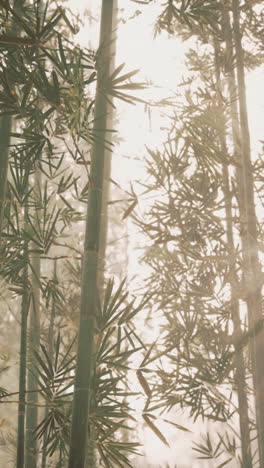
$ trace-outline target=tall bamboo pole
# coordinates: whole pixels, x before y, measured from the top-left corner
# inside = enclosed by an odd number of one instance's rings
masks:
[[[50,361],[53,366],[54,358],[54,339],[55,331],[56,305],[56,301],[53,295],[52,300],[50,314],[49,322],[48,335],[48,353]],[[41,463],[41,468],[46,468],[47,458],[47,449],[46,445],[47,437],[46,431],[43,436],[43,443]],[[58,282],[57,271],[57,260],[54,261],[53,278],[53,282]],[[45,417],[47,417],[49,410],[47,405],[45,411]]]
[[[109,215],[108,204],[110,196],[111,182],[110,184],[112,160],[112,148],[105,148],[104,161],[103,189],[102,194],[101,224],[100,225],[99,253],[98,264],[98,284],[100,297],[104,295],[105,273],[107,258],[107,244],[109,221]],[[115,64],[116,44],[117,12],[118,14],[117,0],[113,0],[112,32],[111,42],[104,45],[109,49],[105,51],[110,60],[109,69],[109,74],[113,73]],[[97,455],[94,425],[90,423],[89,428],[89,442],[86,457],[86,468],[97,467]],[[107,115],[106,128],[113,131],[114,117],[113,106],[109,104]],[[108,147],[112,142],[112,134],[108,132]],[[108,99],[112,104],[113,100],[109,95]]]
[[[256,413],[260,467],[264,468],[264,363],[263,359],[264,351],[264,333],[261,301],[262,303],[262,276],[258,253],[258,235],[257,220],[255,208],[253,171],[252,166],[251,159],[250,138],[246,98],[245,76],[244,67],[244,54],[242,46],[240,23],[240,7],[239,0],[232,0],[233,25],[236,60],[236,69],[238,88],[238,93],[239,111],[241,135],[241,155],[244,196],[243,202],[244,218],[241,227],[241,233],[243,252],[244,288],[248,312],[249,327],[254,333],[250,344],[252,363],[253,380],[255,393]]]
[[[101,220],[100,235],[99,250],[99,279],[98,283],[103,287],[104,281],[104,273],[106,261],[107,238],[108,232],[108,205],[110,194],[110,182],[111,174],[112,154],[112,150],[105,149],[104,166],[104,173],[103,190]],[[116,45],[117,14],[118,14],[117,0],[113,0],[112,34],[113,34],[111,43],[108,45],[109,49],[110,62],[109,73],[113,73],[115,65]],[[114,123],[114,114],[112,106],[108,106],[107,121],[107,129],[112,130]],[[110,135],[110,143],[112,140]],[[111,97],[109,102],[112,102]]]
[[[1,235],[3,227],[4,212],[5,208],[7,185],[8,167],[8,163],[10,140],[10,135],[12,127],[12,117],[8,115],[0,117],[0,243],[1,241]],[[26,0],[13,0],[13,8],[16,12],[21,14],[20,9],[21,11]],[[16,33],[18,28],[16,24],[12,22],[9,33],[14,34]],[[7,61],[7,70],[8,68],[8,59]]]
[[[24,250],[24,260],[25,264],[23,274],[23,280],[22,284],[23,288],[21,310],[21,319],[20,342],[20,353],[19,376],[19,392],[18,415],[17,444],[16,468],[24,468],[25,452],[25,427],[26,397],[26,373],[27,351],[27,324],[29,305],[30,301],[28,279],[28,241],[25,241]],[[25,224],[27,221],[27,212],[28,208],[26,205],[25,210]]]
[[[105,47],[112,39],[113,0],[102,0],[100,31],[100,56],[98,62],[98,75],[94,117],[94,131],[97,136],[92,149],[90,180],[88,200],[84,249],[82,269],[81,293],[80,319],[75,382],[73,404],[71,435],[70,441],[69,468],[84,468],[85,462],[87,431],[91,392],[94,357],[93,358],[96,314],[96,304],[99,252],[100,228],[102,205],[102,193],[104,172],[105,134],[107,122],[107,101],[102,91],[105,81],[109,75],[110,63],[110,58]]]
[[[10,116],[4,116],[0,118],[0,239],[3,227],[3,223],[5,206],[7,185],[8,163],[9,148],[10,142],[10,136],[11,130],[12,120]]]
[[[105,273],[107,258],[107,244],[109,220],[108,201],[109,203],[111,184],[110,184],[112,160],[112,148],[105,148],[104,159],[104,172],[103,179],[102,202],[101,217],[100,232],[99,247],[98,270],[98,284],[100,297],[104,294]],[[115,64],[116,42],[117,15],[118,11],[117,4],[117,0],[113,0],[112,32],[111,42],[109,44],[105,44],[105,53],[109,58],[110,62],[109,67],[109,74],[113,73]],[[86,468],[97,467],[97,463],[96,436],[94,430],[94,425],[90,423],[89,426],[89,437],[88,449],[86,455]],[[113,131],[114,117],[113,106],[109,104],[107,115],[106,128]],[[112,142],[112,134],[108,132],[108,147]],[[109,95],[108,99],[112,104],[113,100]]]
[[[26,468],[37,468],[37,440],[34,435],[34,431],[37,427],[38,413],[38,380],[36,375],[37,369],[37,361],[34,355],[34,351],[38,352],[40,344],[40,268],[41,268],[39,255],[34,254],[32,261],[32,301],[30,310],[28,335],[29,337],[29,351],[27,383],[27,395],[26,428],[26,451],[25,464]],[[37,167],[35,174],[35,182],[36,190],[41,190],[41,176],[40,169]]]
[[[234,368],[234,380],[237,391],[238,399],[238,406],[241,440],[242,466],[245,468],[252,468],[252,459],[250,439],[250,426],[247,393],[246,375],[243,351],[243,348],[236,346],[242,339],[242,334],[239,304],[237,293],[238,287],[238,280],[236,272],[236,255],[233,232],[232,211],[232,198],[229,179],[229,173],[227,165],[223,164],[222,170],[223,176],[223,186],[226,222],[226,235],[229,253],[229,260],[230,282],[231,296],[230,300],[231,308],[231,314],[233,325],[233,339],[235,347]],[[215,56],[215,71],[218,90],[222,95],[219,59],[219,44],[214,40]],[[220,140],[221,150],[223,154],[228,154],[224,125],[222,125],[220,136]],[[218,104],[220,108],[221,114],[224,114],[224,108],[222,99],[220,98]]]

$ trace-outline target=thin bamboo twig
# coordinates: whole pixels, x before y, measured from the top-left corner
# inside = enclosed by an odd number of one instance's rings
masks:
[[[26,468],[37,468],[37,440],[34,434],[38,420],[38,413],[37,409],[38,405],[38,380],[36,375],[37,371],[37,362],[33,352],[38,352],[40,344],[40,283],[41,265],[39,256],[34,256],[32,259],[32,268],[33,272],[32,277],[32,302],[30,310],[29,333],[29,360],[27,382],[27,388],[29,392],[34,391],[27,400],[26,423],[26,456],[25,458]],[[41,180],[40,168],[37,168],[35,174],[35,182],[36,190],[40,190]]]
[[[48,334],[48,350],[50,361],[53,366],[54,356],[54,325],[56,314],[56,304],[54,298],[53,298],[51,307],[50,316],[50,320]],[[47,438],[47,434],[45,432],[43,440],[42,458],[41,463],[41,468],[46,468],[47,452],[46,442]],[[54,265],[53,276],[53,280],[57,282],[57,261],[55,261]],[[46,403],[45,408],[45,415],[47,418],[48,414],[48,407]],[[54,389],[54,384],[53,387]]]
[[[25,264],[23,274],[23,291],[21,309],[21,320],[20,343],[20,354],[19,377],[19,391],[18,414],[17,446],[16,468],[24,468],[25,448],[25,432],[26,392],[26,373],[27,351],[27,326],[28,314],[30,303],[30,294],[28,282],[28,241],[25,241],[24,250],[24,260]],[[27,216],[27,207],[25,207],[25,223]]]

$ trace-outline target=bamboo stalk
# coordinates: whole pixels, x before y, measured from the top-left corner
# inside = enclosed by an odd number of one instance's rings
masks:
[[[9,148],[10,142],[10,136],[12,125],[12,117],[9,115],[0,117],[0,244],[1,242],[1,235],[3,227],[4,214],[6,199],[7,184],[8,168]],[[19,11],[22,7],[25,0],[15,0],[13,5],[14,11]],[[11,26],[9,31],[11,35],[17,33],[17,25],[12,22]],[[8,69],[8,62],[7,67]]]
[[[24,253],[24,260],[25,264],[23,274],[23,287],[24,291],[22,296],[21,313],[21,321],[20,344],[20,353],[19,376],[19,392],[18,415],[17,445],[17,449],[16,468],[24,468],[25,454],[25,426],[26,396],[26,372],[27,350],[27,324],[29,305],[30,301],[29,297],[28,282],[28,242],[25,240]],[[25,223],[27,218],[27,207],[25,207]]]
[[[27,384],[28,393],[26,417],[26,456],[25,458],[26,468],[37,468],[37,441],[33,434],[37,426],[38,416],[38,380],[36,376],[37,368],[37,362],[34,356],[34,351],[38,352],[40,343],[40,286],[39,282],[40,278],[40,256],[34,255],[32,259],[32,268],[33,272],[32,277],[32,299],[33,299],[30,310],[29,335],[29,358]],[[35,174],[35,181],[36,189],[40,191],[41,176],[40,169],[37,167]]]
[[[102,200],[101,219],[100,230],[98,268],[98,283],[100,296],[103,296],[104,292],[105,276],[105,271],[107,259],[106,255],[107,251],[108,226],[109,222],[108,202],[110,197],[110,184],[112,160],[112,150],[105,148],[104,151],[104,170],[103,181]],[[112,33],[114,36],[109,44],[105,44],[105,55],[109,57],[109,74],[113,73],[115,60],[116,46],[116,38],[117,16],[118,9],[117,6],[117,0],[113,0]],[[89,441],[87,449],[85,466],[86,468],[97,467],[97,460],[96,437],[94,425],[92,422],[89,422],[89,432],[88,439]],[[112,130],[114,121],[113,116],[113,108],[110,104],[108,108],[106,124],[107,129]],[[108,133],[108,147],[112,142],[112,134]],[[113,99],[109,95],[108,99],[112,103]],[[91,397],[91,402],[94,397],[94,393]],[[96,337],[94,341],[98,341]]]
[[[113,0],[102,0],[100,32],[100,56],[98,66],[98,75],[94,117],[94,131],[97,136],[93,146],[91,161],[91,168],[87,212],[83,260],[82,269],[81,292],[80,320],[74,393],[69,461],[68,468],[84,468],[85,462],[87,431],[92,382],[94,341],[96,314],[96,304],[99,252],[100,229],[102,206],[102,194],[104,170],[105,134],[107,119],[107,101],[102,92],[105,80],[109,75],[110,60],[104,50],[104,46],[110,43],[112,34]]]
[[[244,198],[242,201],[244,207],[243,210],[244,218],[241,227],[241,233],[243,253],[244,287],[246,303],[247,303],[249,328],[254,330],[258,323],[262,324],[261,328],[252,338],[250,343],[252,363],[253,381],[255,393],[256,414],[260,467],[264,468],[264,366],[263,362],[264,348],[264,331],[262,321],[262,309],[261,305],[262,299],[262,279],[261,270],[258,253],[258,244],[257,239],[258,235],[257,222],[254,197],[254,183],[251,159],[250,138],[247,109],[246,96],[244,64],[244,56],[241,39],[240,21],[239,0],[232,0],[233,25],[236,60],[236,69],[238,88],[238,93],[239,111],[241,135],[241,155],[243,182]]]
[[[54,335],[55,331],[54,329],[54,325],[56,314],[56,303],[54,298],[53,296],[52,301],[50,315],[49,327],[48,332],[48,352],[51,364],[53,365],[54,357]],[[46,444],[47,436],[46,431],[43,437],[43,444],[41,464],[41,468],[46,468],[47,457],[47,453]],[[57,261],[56,259],[54,263],[53,278],[54,282],[57,282]],[[46,405],[45,412],[45,417],[49,416],[48,415],[48,408]]]
[[[104,171],[103,190],[102,201],[101,224],[100,230],[99,253],[99,261],[98,284],[103,287],[104,281],[104,274],[106,259],[107,240],[108,228],[108,203],[110,195],[110,180],[111,174],[112,154],[112,150],[105,149],[104,164]],[[117,4],[117,0],[113,0],[113,7],[112,30],[114,36],[111,42],[108,46],[108,52],[110,60],[109,69],[109,74],[113,73],[115,64],[116,44],[117,13],[118,11]],[[108,108],[106,128],[112,130],[114,122],[113,107],[109,105]],[[110,102],[112,102],[111,96],[109,98]],[[110,133],[110,144],[112,139]]]
[[[7,184],[8,164],[9,147],[10,143],[10,137],[12,122],[11,116],[4,116],[0,118],[0,239],[3,227],[4,214],[6,197]]]
[[[250,426],[247,393],[246,375],[243,351],[243,348],[237,349],[236,344],[242,341],[241,319],[240,318],[239,303],[237,295],[237,290],[238,280],[235,268],[235,258],[236,254],[234,244],[232,216],[232,197],[230,189],[228,166],[224,163],[222,167],[223,179],[223,187],[225,208],[226,226],[226,234],[229,251],[229,262],[230,280],[231,296],[230,300],[231,306],[231,313],[233,325],[233,340],[235,348],[234,365],[235,369],[234,376],[235,385],[237,390],[238,398],[238,406],[241,440],[242,466],[246,468],[252,468],[252,459],[250,439]],[[219,59],[219,44],[214,40],[215,56],[215,70],[218,89],[222,94],[221,85]],[[220,142],[222,154],[228,154],[224,125],[223,124],[220,136]],[[219,106],[222,114],[224,114],[223,100],[219,98]]]

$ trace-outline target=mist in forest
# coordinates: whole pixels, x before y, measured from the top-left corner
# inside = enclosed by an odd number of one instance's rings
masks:
[[[264,9],[261,1],[235,0],[66,0],[59,2],[52,0],[0,1],[0,312],[1,316],[0,391],[0,459],[7,468],[112,468],[116,467],[149,468],[264,468],[264,387],[263,272],[263,62],[264,44],[263,29]]]

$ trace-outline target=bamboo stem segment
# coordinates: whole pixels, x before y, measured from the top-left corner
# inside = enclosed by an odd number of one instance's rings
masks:
[[[241,135],[241,156],[244,199],[242,200],[244,217],[241,227],[241,233],[243,253],[243,261],[245,296],[248,312],[249,329],[252,330],[256,329],[258,323],[262,323],[260,329],[252,338],[250,345],[251,351],[253,382],[255,394],[256,416],[258,438],[260,467],[264,468],[264,367],[263,363],[264,345],[264,333],[262,311],[261,305],[262,301],[261,291],[262,287],[262,277],[258,253],[258,245],[257,238],[258,234],[257,221],[254,198],[254,186],[253,173],[251,161],[250,136],[249,130],[247,109],[244,64],[244,55],[242,45],[240,25],[240,7],[239,0],[232,0],[233,25],[235,49],[236,55],[239,111]]]
[[[89,407],[92,390],[92,379],[94,360],[93,352],[96,317],[96,304],[99,255],[100,227],[102,204],[102,196],[104,172],[105,134],[107,122],[107,111],[108,106],[106,97],[104,93],[104,83],[109,75],[110,65],[110,58],[107,54],[108,46],[112,38],[113,0],[102,0],[98,69],[97,89],[96,93],[94,119],[94,131],[95,139],[92,151],[90,179],[86,223],[86,227],[82,271],[80,316],[78,346],[73,405],[69,460],[68,468],[84,468],[85,462]]]

